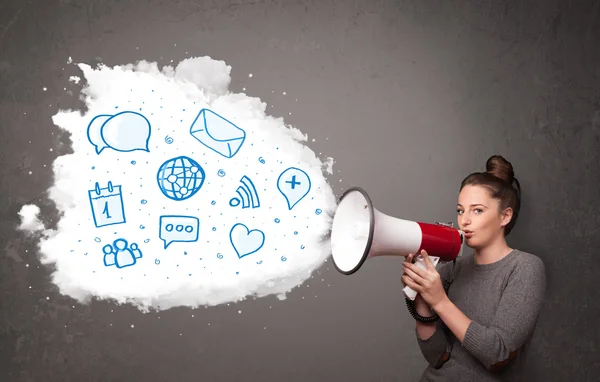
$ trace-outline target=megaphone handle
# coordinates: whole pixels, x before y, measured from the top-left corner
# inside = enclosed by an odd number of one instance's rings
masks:
[[[411,299],[409,300],[414,301],[418,293],[408,286],[407,286],[403,288],[403,292],[406,298]]]
[[[408,286],[402,289],[406,297],[412,301],[416,298],[416,296],[418,293]],[[419,254],[415,259],[415,264],[422,269],[425,270],[427,269],[423,256]],[[431,256],[429,257],[435,267],[438,263],[440,258],[438,257]]]

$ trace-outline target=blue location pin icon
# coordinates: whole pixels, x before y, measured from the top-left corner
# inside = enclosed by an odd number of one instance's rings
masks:
[[[282,193],[286,200],[288,205],[288,209],[290,210],[301,200],[308,194],[311,188],[311,182],[309,177],[304,171],[294,167],[290,167],[281,173],[278,179],[277,184],[278,189]]]

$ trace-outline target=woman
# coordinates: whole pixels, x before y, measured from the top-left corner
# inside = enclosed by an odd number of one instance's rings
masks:
[[[472,255],[459,257],[456,261],[443,264],[438,273],[425,251],[421,252],[428,270],[424,270],[413,264],[413,254],[406,258],[402,283],[419,293],[414,302],[417,340],[422,353],[429,364],[421,377],[421,381],[518,381],[521,377],[523,363],[531,340],[545,293],[546,281],[544,264],[537,256],[509,247],[505,239],[516,223],[520,206],[520,186],[514,175],[512,165],[501,156],[491,156],[486,163],[487,173],[472,173],[462,181],[458,201],[458,226],[465,234],[466,245],[475,250]],[[423,317],[440,318],[430,324]],[[451,284],[447,294],[442,283]]]

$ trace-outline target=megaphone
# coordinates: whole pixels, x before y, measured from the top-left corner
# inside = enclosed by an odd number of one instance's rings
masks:
[[[382,256],[407,256],[412,253],[416,255],[416,264],[422,268],[426,268],[423,258],[419,253],[423,248],[427,253],[435,266],[439,262],[452,261],[463,254],[464,242],[464,231],[453,228],[451,223],[443,223],[437,222],[433,224],[405,220],[386,215],[374,208],[371,200],[365,190],[359,187],[351,187],[341,196],[333,218],[331,233],[331,241],[332,259],[335,267],[341,274],[350,275],[359,270],[367,259]],[[416,297],[417,293],[407,285],[403,290],[406,297],[412,300]]]

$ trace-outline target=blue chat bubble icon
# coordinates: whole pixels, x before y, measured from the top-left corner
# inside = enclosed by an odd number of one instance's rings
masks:
[[[89,123],[87,133],[89,142],[95,146],[98,155],[106,148],[110,148],[116,151],[123,152],[127,152],[139,150],[149,152],[148,146],[151,133],[151,128],[150,123],[146,117],[139,113],[129,111],[125,111],[112,115],[98,115]]]
[[[165,215],[160,217],[159,232],[159,238],[163,240],[165,250],[172,242],[196,242],[199,237],[199,219],[192,216],[170,215]]]
[[[102,128],[105,122],[113,116],[111,115],[96,115],[91,121],[88,126],[87,134],[89,142],[95,146],[96,152],[98,154],[106,148],[108,147],[104,141],[102,137]]]

